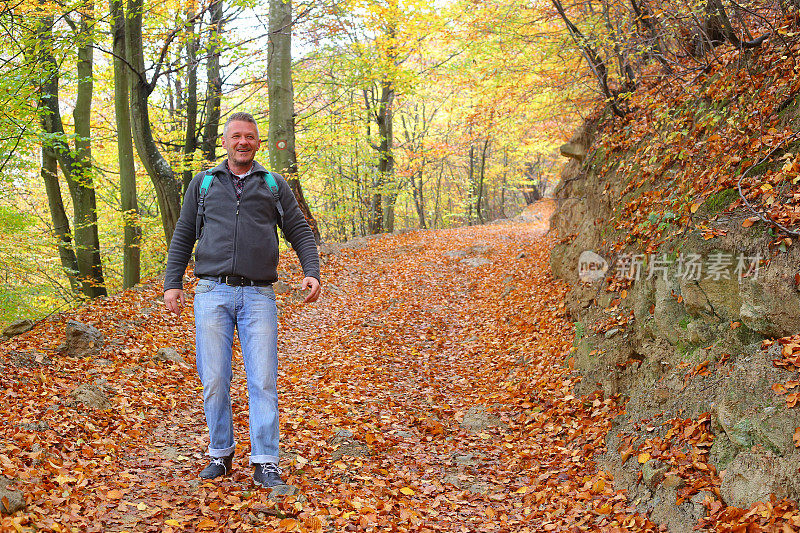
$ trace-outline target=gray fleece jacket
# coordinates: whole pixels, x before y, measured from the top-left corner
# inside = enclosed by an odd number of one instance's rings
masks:
[[[279,217],[275,199],[264,180],[265,168],[254,161],[252,173],[246,177],[241,198],[237,200],[232,175],[225,161],[212,170],[214,177],[204,199],[204,221],[195,252],[195,276],[238,275],[254,280],[271,282],[278,281],[277,268],[279,255],[278,236]],[[182,278],[195,244],[199,191],[205,171],[194,176],[187,189],[179,218],[170,244],[163,289],[182,289]],[[297,254],[306,276],[320,279],[319,257],[314,236],[286,180],[280,175],[273,173],[279,189],[279,194],[284,213],[282,230]]]

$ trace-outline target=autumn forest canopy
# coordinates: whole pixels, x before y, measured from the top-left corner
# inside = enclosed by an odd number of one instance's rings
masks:
[[[695,94],[707,76],[730,64],[729,51],[741,53],[736,69],[747,73],[746,57],[771,50],[781,62],[795,61],[796,0],[769,2],[610,0],[543,1],[377,0],[151,2],[147,0],[4,2],[0,7],[0,262],[4,283],[0,289],[0,322],[47,314],[60,306],[124,289],[161,272],[186,185],[198,171],[217,165],[225,155],[219,144],[225,119],[236,110],[256,115],[264,142],[258,160],[286,176],[320,241],[338,241],[405,228],[444,228],[514,217],[526,205],[553,191],[561,165],[560,147],[585,117],[605,112],[620,125],[680,93]],[[790,83],[776,86],[791,98],[798,89]]]

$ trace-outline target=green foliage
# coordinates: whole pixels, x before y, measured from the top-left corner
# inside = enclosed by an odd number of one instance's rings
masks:
[[[0,205],[0,232],[7,234],[16,233],[24,231],[30,227],[35,223],[34,219],[32,215],[4,205]]]
[[[576,347],[585,335],[586,331],[585,330],[585,325],[580,321],[575,321],[574,324],[574,330],[575,334],[573,343],[573,347]]]

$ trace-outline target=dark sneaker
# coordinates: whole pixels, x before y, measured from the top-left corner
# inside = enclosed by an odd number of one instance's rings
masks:
[[[216,457],[212,458],[209,464],[200,472],[199,476],[204,479],[214,479],[221,476],[226,475],[231,471],[232,465],[233,453],[226,457]]]
[[[261,487],[270,488],[281,485],[284,485],[281,475],[280,469],[277,464],[269,462],[265,463],[254,463],[254,471],[253,478],[256,485]]]

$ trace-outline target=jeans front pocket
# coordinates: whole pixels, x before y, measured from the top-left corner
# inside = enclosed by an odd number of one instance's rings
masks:
[[[266,296],[273,300],[277,299],[276,298],[275,293],[271,284],[267,286],[256,286],[254,287],[259,294]]]
[[[206,293],[212,291],[216,284],[216,282],[210,280],[200,279],[197,284],[195,291],[195,294],[201,294]]]

